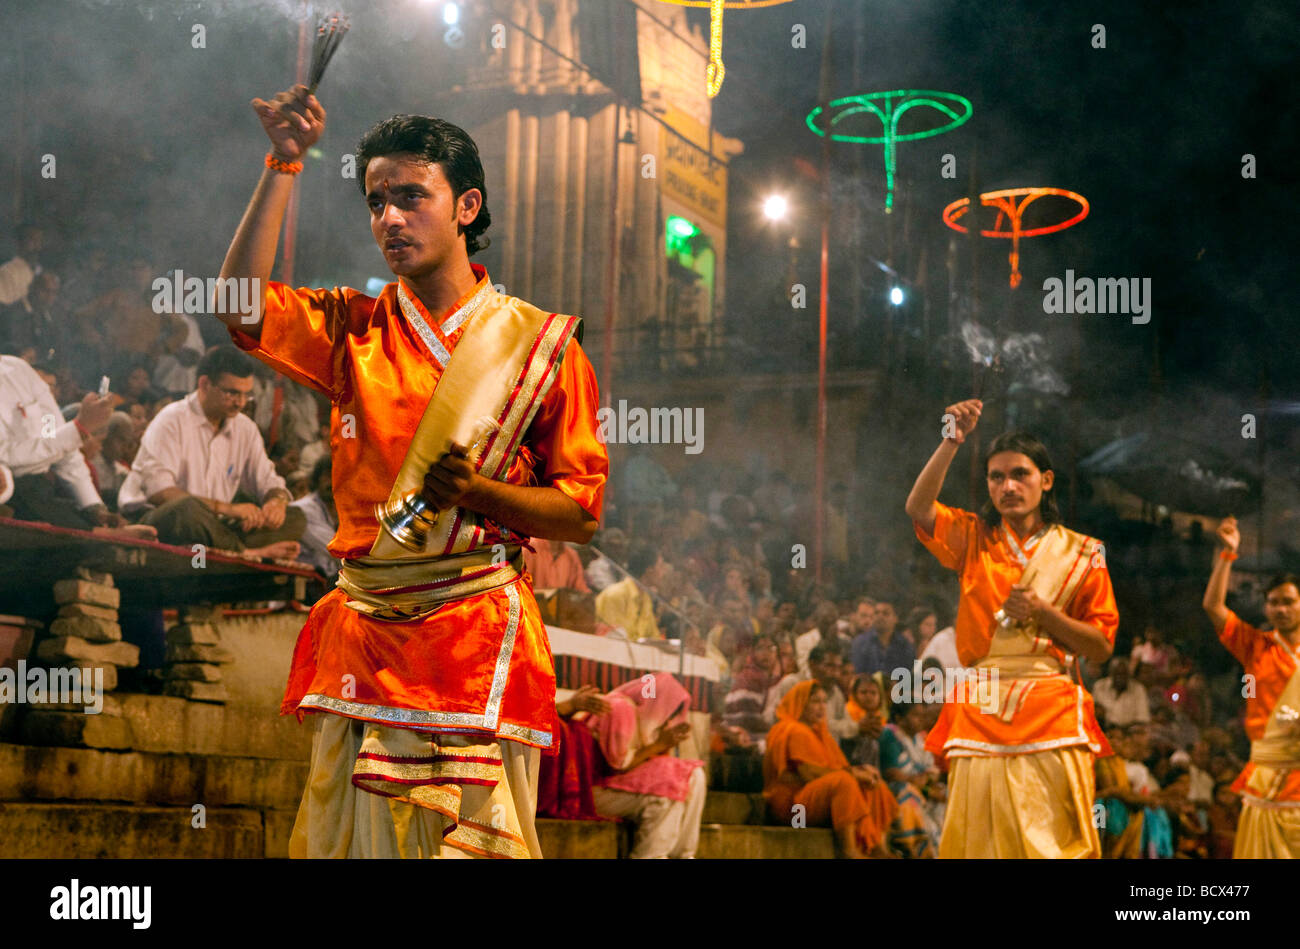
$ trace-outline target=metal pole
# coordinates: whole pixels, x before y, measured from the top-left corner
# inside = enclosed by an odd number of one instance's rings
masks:
[[[616,100],[611,139],[613,153],[611,179],[611,199],[610,236],[611,244],[607,277],[607,287],[604,336],[602,350],[602,364],[601,381],[604,394],[604,405],[613,406],[613,343],[618,305],[618,281],[621,240],[619,214],[619,131],[620,103]]]
[[[830,186],[830,154],[831,132],[829,124],[823,137],[822,162],[822,189],[818,366],[818,394],[816,428],[816,448],[814,502],[814,583],[820,585],[822,578],[825,513],[824,508],[826,432],[827,426],[826,370],[827,344],[827,317],[829,274],[829,252],[831,199]],[[824,115],[829,116],[830,86],[830,55],[835,2],[831,0],[828,6],[821,69],[821,103]]]

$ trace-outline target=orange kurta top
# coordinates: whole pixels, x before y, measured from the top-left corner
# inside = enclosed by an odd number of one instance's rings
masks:
[[[1111,750],[1095,719],[1092,696],[1066,673],[1078,661],[1055,642],[1042,636],[1023,656],[988,656],[998,624],[994,616],[1025,571],[1008,540],[1008,532],[1027,557],[1032,557],[1037,545],[1025,546],[1033,538],[1019,538],[1004,524],[992,529],[976,513],[936,503],[936,519],[932,536],[914,521],[915,535],[944,566],[958,573],[961,592],[955,628],[957,652],[963,664],[990,674],[996,668],[1001,691],[995,710],[976,684],[947,698],[939,721],[927,737],[926,748],[939,757],[1012,755],[1085,745],[1095,754],[1109,755]],[[1068,616],[1098,628],[1113,645],[1120,618],[1107,568],[1095,558],[1085,555],[1075,567],[1086,572],[1064,610]],[[1089,551],[1097,544],[1089,538]]]
[[[429,731],[491,735],[541,747],[551,746],[554,718],[555,666],[527,573],[508,585],[446,604],[423,620],[401,623],[379,621],[347,607],[346,593],[335,588],[312,608],[296,646],[281,713],[323,710],[365,720]],[[295,289],[272,281],[266,291],[260,341],[231,329],[234,343],[282,373],[328,396],[332,403],[330,444],[339,528],[328,549],[338,559],[367,556],[380,531],[373,509],[388,497],[416,428],[474,309],[465,305],[492,284],[484,267],[471,264],[479,283],[444,313],[432,318],[413,293],[407,294],[424,322],[424,339],[400,309],[396,283],[389,283],[376,299],[349,288]],[[512,484],[555,487],[599,520],[609,461],[595,421],[598,397],[594,371],[575,338],[559,355],[559,369],[523,437],[518,456],[498,479]],[[521,542],[520,535],[484,519],[474,547]]]
[[[1264,631],[1245,622],[1230,609],[1223,628],[1219,633],[1219,639],[1253,679],[1253,691],[1248,691],[1246,701],[1245,730],[1252,743],[1264,738],[1266,728],[1285,691],[1297,674],[1297,657],[1300,651],[1288,643],[1275,631]],[[1281,802],[1300,802],[1300,768],[1294,768],[1271,776],[1261,783],[1260,765],[1251,760],[1232,785],[1232,790]],[[1300,737],[1295,744],[1300,752]]]

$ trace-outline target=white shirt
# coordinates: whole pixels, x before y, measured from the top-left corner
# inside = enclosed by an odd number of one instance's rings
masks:
[[[918,658],[923,662],[927,659],[933,657],[939,661],[944,670],[957,670],[963,668],[955,643],[955,628],[950,626],[936,633]]]
[[[25,297],[37,271],[24,259],[20,256],[16,256],[0,266],[0,304],[8,305],[16,302]]]
[[[1108,725],[1126,725],[1136,722],[1147,722],[1151,720],[1148,697],[1145,687],[1133,679],[1129,679],[1128,687],[1122,694],[1118,694],[1110,677],[1097,680],[1092,691],[1095,702],[1103,708]]]
[[[1125,761],[1125,767],[1131,790],[1138,793],[1153,794],[1160,789],[1147,767],[1141,761]]]
[[[125,511],[142,507],[149,503],[148,498],[168,488],[177,487],[192,495],[229,503],[240,489],[260,502],[274,489],[287,490],[284,480],[276,472],[267,454],[259,431],[253,420],[241,413],[225,420],[220,431],[216,432],[199,405],[198,395],[195,391],[184,399],[164,407],[146,429],[131,470],[119,493],[119,510]]]
[[[82,437],[74,422],[65,421],[52,391],[31,366],[18,356],[0,356],[0,462],[16,477],[43,473],[53,470],[56,476],[71,489],[79,508],[102,504],[81,450]]]
[[[316,566],[326,577],[333,577],[339,572],[340,564],[328,551],[328,545],[337,531],[338,523],[317,493],[313,491],[288,505],[301,509],[306,517],[306,528],[301,538],[302,549],[298,559]]]
[[[170,354],[163,354],[159,359],[153,375],[153,383],[165,392],[170,393],[187,392],[194,389],[197,379],[197,362],[188,366],[183,365],[177,356]],[[174,315],[186,324],[187,336],[181,348],[191,350],[201,357],[204,352],[203,339],[196,319],[187,313]]]

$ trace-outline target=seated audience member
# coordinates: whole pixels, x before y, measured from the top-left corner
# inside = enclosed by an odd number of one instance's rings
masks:
[[[33,279],[25,296],[10,305],[0,308],[0,352],[19,356],[29,363],[68,363],[71,353],[66,320],[61,319],[56,307],[60,284],[59,277],[51,271],[45,271]]]
[[[1149,666],[1150,687],[1163,689],[1173,682],[1177,675],[1179,656],[1175,647],[1165,641],[1163,631],[1154,624],[1147,624],[1143,637],[1135,641],[1130,657],[1130,670],[1135,676],[1142,665]]]
[[[912,643],[897,630],[897,615],[891,603],[878,600],[872,629],[855,637],[853,642],[850,657],[856,672],[870,674],[881,671],[888,679],[897,668],[911,669],[916,657],[916,652]]]
[[[581,560],[576,550],[569,546],[566,542],[535,537],[532,541],[535,550],[524,549],[523,554],[526,567],[532,576],[535,590],[563,588],[585,593],[590,591],[585,579]]]
[[[600,750],[594,735],[582,723],[570,721],[578,711],[599,716],[609,711],[609,702],[593,685],[584,685],[566,699],[556,703],[557,719],[556,754],[541,756],[537,795],[537,817],[572,820],[602,820],[593,799],[594,782],[605,774]]]
[[[0,305],[8,305],[16,303],[26,296],[33,281],[42,269],[37,261],[44,246],[45,231],[37,224],[25,224],[18,230],[18,251],[14,256],[0,265]]]
[[[656,673],[651,688],[639,677],[604,696],[608,710],[586,717],[583,724],[597,740],[604,774],[595,781],[592,793],[597,812],[602,816],[632,818],[636,824],[630,858],[694,858],[707,788],[703,761],[675,757],[672,750],[690,735],[690,695],[670,674]]]
[[[1174,856],[1174,829],[1161,803],[1161,788],[1145,763],[1148,756],[1150,738],[1146,724],[1134,723],[1126,728],[1122,746],[1125,757],[1125,770],[1128,775],[1128,786],[1146,798],[1148,802],[1143,808],[1143,826],[1141,830],[1141,853],[1144,859],[1166,859]]]
[[[747,613],[747,608],[742,600],[728,595],[721,600],[719,622],[708,632],[708,642],[725,658],[727,671],[745,656],[755,641],[754,627]]]
[[[768,734],[763,765],[764,791],[770,820],[788,826],[801,815],[807,826],[831,826],[842,857],[889,856],[884,837],[898,807],[877,769],[869,766],[850,766],[826,724],[826,691],[814,680],[801,682],[788,692],[778,707],[778,720]]]
[[[610,586],[624,579],[625,574],[623,568],[627,561],[628,541],[626,533],[617,527],[609,527],[600,531],[593,544],[587,546],[583,550],[593,554],[594,558],[585,566],[585,578],[590,589],[598,593]]]
[[[319,460],[311,472],[309,493],[291,503],[288,507],[302,510],[306,526],[301,538],[302,549],[298,559],[314,565],[326,578],[333,579],[339,572],[340,562],[329,553],[328,545],[338,531],[338,518],[332,487],[332,459],[328,456]]]
[[[1217,783],[1214,789],[1214,799],[1208,810],[1210,831],[1209,858],[1214,859],[1232,859],[1236,829],[1240,817],[1241,803],[1239,795],[1232,791],[1231,786],[1235,777]]]
[[[894,703],[894,721],[885,726],[880,738],[880,769],[898,803],[898,811],[890,827],[888,838],[891,850],[909,858],[931,859],[937,857],[943,818],[945,791],[933,754],[924,748],[927,731],[937,717],[938,704],[928,705],[922,702]]]
[[[156,388],[162,392],[183,396],[196,386],[196,366],[204,353],[204,346],[198,323],[194,316],[183,313],[163,315],[163,332],[160,342],[161,352],[153,372],[153,382]]]
[[[1122,658],[1113,658],[1109,665],[1109,676],[1097,681],[1092,691],[1096,704],[1104,713],[1108,724],[1125,727],[1136,722],[1149,722],[1151,718],[1147,690],[1130,675],[1128,661]]]
[[[824,643],[832,649],[848,652],[852,640],[846,641],[839,631],[838,611],[832,602],[823,602],[817,606],[813,613],[813,628],[795,638],[796,653],[801,669],[806,675],[809,671],[809,657],[814,648]],[[859,600],[859,612],[855,616],[860,615],[863,600]],[[848,625],[853,629],[853,620]],[[872,611],[874,617],[874,605]]]
[[[887,720],[887,713],[884,706],[882,689],[875,677],[858,674],[853,676],[850,688],[850,697],[846,704],[846,711],[850,719],[859,725],[860,731],[855,737],[841,739],[841,746],[851,764],[869,764],[878,768],[880,754],[879,741]]]
[[[124,528],[125,520],[109,511],[95,488],[92,476],[81,449],[85,441],[97,439],[106,428],[112,413],[110,401],[89,393],[82,401],[73,419],[65,422],[47,379],[17,356],[0,356],[0,464],[9,471],[5,482],[12,482],[12,494],[6,501],[17,519],[45,522],[56,526],[110,533],[117,529],[120,536],[152,539],[157,533],[151,528]]]
[[[763,715],[765,723],[769,729],[777,720],[777,709],[782,699],[798,682],[803,681],[803,677],[799,672],[795,656],[795,648],[793,642],[787,637],[776,639],[780,677],[767,693],[765,701]]]
[[[240,411],[252,388],[252,359],[232,348],[213,347],[198,364],[198,389],[184,399],[163,408],[145,430],[136,459],[119,495],[120,510],[144,512],[143,521],[156,527],[163,542],[186,545],[197,543],[224,550],[242,551],[255,556],[289,559],[296,558],[307,519],[300,509],[287,507],[291,497],[283,479],[276,474],[254,422]],[[258,503],[235,501],[240,491]]]
[[[924,649],[918,651],[918,658],[924,661],[931,658],[936,659],[944,670],[957,670],[963,668],[956,646],[954,625],[949,625],[936,632]]]
[[[1166,772],[1162,785],[1162,793],[1164,806],[1173,826],[1174,834],[1174,857],[1185,859],[1207,859],[1209,851],[1209,821],[1206,809],[1188,800],[1187,795],[1190,788],[1188,770],[1184,767],[1173,767]]]
[[[595,611],[597,620],[610,626],[623,629],[630,641],[663,638],[657,625],[653,600],[645,587],[653,588],[656,577],[663,564],[663,557],[647,544],[637,544],[631,551],[627,565],[628,575],[614,584],[607,586],[598,593],[595,600]]]
[[[1094,766],[1096,778],[1096,799],[1103,809],[1103,819],[1101,824],[1102,856],[1108,859],[1139,859],[1142,855],[1144,810],[1155,803],[1150,793],[1136,790],[1131,785],[1127,767],[1125,733],[1121,726],[1107,726],[1105,734],[1114,752],[1111,756],[1096,758]]]
[[[770,726],[764,718],[764,709],[769,691],[781,677],[778,651],[775,643],[768,636],[758,638],[732,670],[731,689],[726,695],[723,721],[726,725],[744,729],[761,753],[763,741]]]
[[[927,607],[916,607],[910,610],[906,619],[899,630],[903,637],[913,644],[913,650],[919,659],[922,655],[937,631],[937,615],[933,610]]]
[[[861,722],[855,722],[847,713],[847,698],[839,685],[845,661],[838,651],[824,643],[814,648],[809,658],[809,667],[812,678],[820,684],[825,694],[826,708],[825,723],[830,733],[837,741],[856,737],[864,733],[870,726]]]
[[[97,489],[101,497],[111,510],[117,511],[117,496],[127,475],[139,445],[133,421],[130,416],[122,412],[114,412],[102,437],[98,451],[87,459]]]

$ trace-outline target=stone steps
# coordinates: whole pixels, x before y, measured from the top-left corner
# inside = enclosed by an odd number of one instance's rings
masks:
[[[297,809],[309,768],[306,762],[213,755],[178,755],[143,752],[106,752],[101,750],[0,744],[0,801],[25,802],[86,801],[149,805],[168,805]]]
[[[72,858],[128,859],[135,858],[259,858],[285,855],[294,812],[243,808],[207,808],[203,816],[205,827],[194,828],[195,815],[190,807],[158,807],[122,804],[80,803],[8,803],[0,803],[0,858],[47,859]]]
[[[286,857],[289,837],[307,773],[307,760],[205,753],[124,752],[0,743],[0,857]],[[821,859],[835,856],[830,830],[765,826],[762,795],[710,790],[705,803],[698,856],[702,859]],[[232,739],[232,709],[161,697],[123,696],[126,705],[137,704],[135,721],[154,721],[171,736],[159,732],[152,743],[166,747],[251,747]],[[544,855],[552,859],[619,859],[631,850],[631,827],[625,822],[537,820]],[[204,807],[207,826],[202,830],[191,827],[195,804]],[[268,740],[266,732],[258,750],[297,749]],[[180,714],[168,725],[159,717],[178,705]]]

